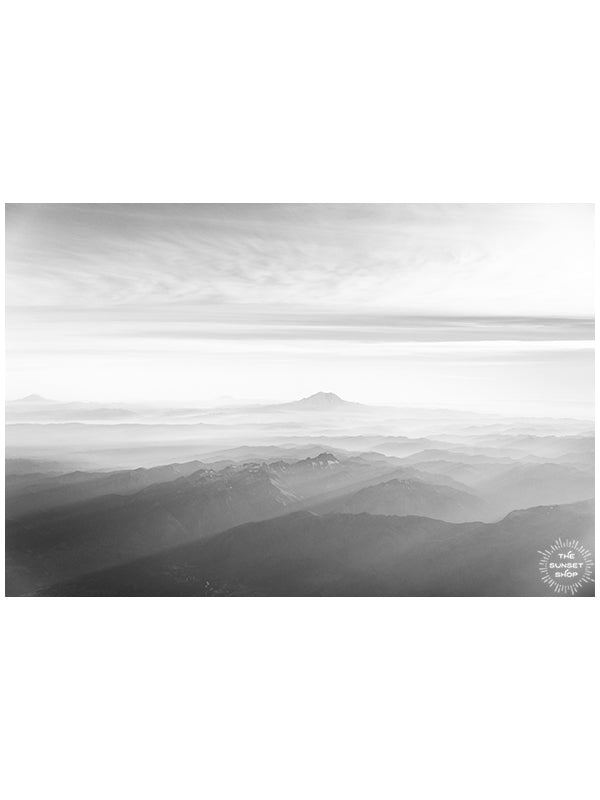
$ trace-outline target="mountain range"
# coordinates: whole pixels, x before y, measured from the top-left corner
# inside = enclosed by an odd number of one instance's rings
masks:
[[[36,474],[27,484],[27,476],[16,476],[16,486],[8,485],[7,520],[7,583],[21,587],[23,574],[35,585],[78,575],[98,566],[110,566],[181,543],[204,537],[244,522],[267,519],[346,492],[398,472],[395,463],[352,456],[342,461],[329,452],[295,462],[254,463],[228,466],[218,470],[194,462],[148,470],[137,470],[103,474],[77,472],[45,478]],[[421,491],[429,491],[424,483]]]
[[[327,391],[289,403],[216,409],[138,407],[56,402],[34,395],[8,405],[6,480],[6,585],[8,594],[106,592],[111,585],[120,595],[161,588],[168,594],[355,593],[459,593],[460,574],[466,591],[477,593],[539,591],[531,582],[531,547],[544,539],[542,520],[547,520],[547,531],[588,536],[589,501],[594,495],[594,430],[586,421],[503,419],[422,409],[423,413],[351,403]],[[500,574],[504,566],[519,575],[518,554],[527,562],[527,579],[514,583]],[[486,570],[478,553],[485,554],[493,568]],[[486,576],[483,586],[477,583],[474,569]],[[123,411],[134,416],[111,419]],[[437,558],[448,568],[440,573]],[[520,535],[515,520],[523,522]]]
[[[545,595],[546,588],[539,578],[538,552],[560,535],[576,537],[586,548],[592,545],[594,522],[592,501],[572,505],[541,507],[513,512],[497,523],[452,524],[421,517],[408,517],[336,514],[320,516],[310,512],[298,512],[277,519],[247,524],[191,544],[45,589],[39,593],[67,595],[257,595],[294,596],[321,595],[364,596],[433,595],[437,596],[524,595]],[[580,595],[593,594],[593,584],[586,584]]]

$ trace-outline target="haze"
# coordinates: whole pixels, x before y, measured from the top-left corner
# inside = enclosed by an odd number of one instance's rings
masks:
[[[500,413],[591,418],[593,399],[593,208],[585,205],[15,205],[7,206],[7,398],[37,393],[58,400],[206,405],[238,401],[285,401],[327,390],[364,403],[455,407]]]

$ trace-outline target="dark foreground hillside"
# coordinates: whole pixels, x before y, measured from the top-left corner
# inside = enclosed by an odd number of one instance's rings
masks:
[[[553,594],[541,581],[538,569],[539,550],[550,546],[558,536],[575,538],[593,550],[594,513],[592,500],[572,504],[539,507],[512,512],[499,522],[454,524],[422,517],[377,516],[364,513],[319,515],[309,512],[299,512],[265,521],[241,525],[208,538],[39,591],[48,595],[217,596],[363,596],[390,595],[472,596],[483,595],[547,596]],[[593,595],[593,584],[588,584],[577,596]]]

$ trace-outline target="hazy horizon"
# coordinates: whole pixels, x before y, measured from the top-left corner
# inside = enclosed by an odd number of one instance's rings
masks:
[[[8,205],[6,217],[7,263],[7,397],[14,399],[32,394],[73,401],[215,405],[223,395],[250,402],[281,402],[328,390],[361,403],[476,409],[485,412],[589,417],[593,412],[593,207],[588,205],[149,205]]]
[[[36,392],[20,397],[7,397],[5,402],[14,404],[34,398],[56,404],[87,404],[94,406],[133,408],[138,407],[179,409],[188,407],[208,410],[249,405],[263,406],[284,404],[324,394],[332,394],[343,401],[374,407],[405,409],[415,408],[444,411],[442,410],[462,411],[477,414],[511,418],[520,416],[556,419],[567,416],[565,407],[565,415],[539,413],[535,413],[535,409],[526,414],[505,406],[495,409],[491,407],[485,410],[463,404],[420,403],[416,404],[386,402],[384,399],[377,402],[363,402],[354,398],[342,397],[339,393],[325,389],[303,397],[293,396],[244,398],[231,396],[224,396],[209,398],[204,401],[197,399],[182,399],[159,403],[148,400],[126,401],[115,398],[97,401],[91,400],[82,400],[72,397],[67,398],[49,397]],[[594,422],[594,409],[592,405],[588,415],[571,410],[570,417],[583,421]]]

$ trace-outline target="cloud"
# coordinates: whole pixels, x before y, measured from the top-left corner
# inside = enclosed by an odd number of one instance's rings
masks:
[[[262,314],[257,321],[256,315],[240,313],[192,324],[171,322],[151,328],[142,324],[127,328],[119,327],[112,335],[140,339],[208,340],[212,339],[233,340],[273,340],[373,342],[429,342],[544,341],[549,342],[594,340],[594,320],[587,318],[456,317],[430,316],[374,315],[291,312],[287,314]]]
[[[222,304],[260,303],[266,308],[280,304],[317,307],[390,309],[407,314],[497,314],[562,315],[591,314],[592,226],[591,206],[493,206],[284,205],[276,206],[250,205],[144,206],[10,206],[7,213],[7,275],[9,304],[60,309],[73,305],[118,311],[123,304],[151,308],[177,303],[202,309],[216,301]]]
[[[580,205],[230,205],[7,205],[6,214],[7,349],[11,360],[11,379],[19,380],[13,394],[41,393],[80,396],[79,376],[85,375],[91,391],[103,391],[105,371],[118,376],[119,386],[133,395],[170,389],[148,372],[169,360],[168,373],[174,395],[198,368],[206,379],[230,393],[249,394],[234,382],[254,383],[247,364],[261,361],[261,395],[269,395],[269,386],[296,380],[297,361],[306,361],[301,394],[318,389],[307,376],[318,373],[317,362],[350,390],[361,390],[367,362],[418,359],[440,365],[456,359],[479,366],[469,376],[469,393],[482,374],[480,364],[487,360],[527,358],[555,362],[548,386],[558,384],[565,358],[577,359],[593,340],[593,208]],[[380,373],[371,375],[373,393],[391,379]],[[427,389],[437,394],[433,372]],[[412,381],[424,380],[415,366]],[[496,377],[485,391],[497,390]],[[227,375],[218,361],[227,360]]]

